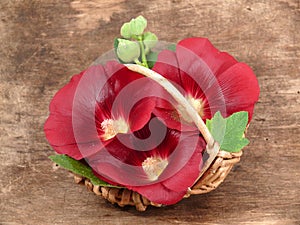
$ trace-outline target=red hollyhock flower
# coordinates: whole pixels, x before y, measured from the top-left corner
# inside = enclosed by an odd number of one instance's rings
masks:
[[[242,111],[247,111],[249,114],[249,123],[252,117],[254,106],[258,99],[259,93],[259,87],[256,77],[250,67],[243,63],[239,63],[231,56],[225,52],[221,52],[212,45],[207,38],[188,38],[179,42],[176,48],[176,52],[165,50],[160,53],[157,61],[153,68],[153,70],[159,73],[171,81],[182,93],[198,112],[201,117],[205,120],[212,117],[216,111],[220,111],[224,117],[229,116],[235,112]],[[169,100],[159,100],[154,114],[164,119],[168,127],[180,130],[191,129],[195,129],[194,125],[190,119],[177,103],[173,101],[171,97],[165,97]]]
[[[102,144],[105,145],[111,141],[118,133],[130,133],[143,127],[149,120],[155,104],[155,99],[149,98],[140,99],[155,85],[152,81],[137,73],[130,71],[124,66],[115,62],[108,62],[105,67],[100,65],[91,67],[86,71],[74,76],[69,83],[60,90],[54,97],[50,104],[50,114],[44,126],[46,137],[51,145],[57,153],[67,155],[78,160],[95,153],[101,146],[94,144],[102,140]],[[81,146],[85,151],[79,150]]]
[[[169,129],[161,122],[151,114],[154,109],[156,101],[152,95],[160,86],[153,81],[137,73],[130,71],[122,65],[115,62],[110,62],[103,66],[93,66],[80,74],[73,77],[71,81],[55,95],[50,105],[50,114],[44,126],[47,139],[57,153],[67,155],[78,160],[84,158],[94,171],[96,175],[111,184],[117,184],[138,192],[154,202],[164,204],[173,204],[179,201],[186,194],[188,187],[192,186],[199,174],[202,160],[202,152],[206,144],[202,137],[199,137],[198,132],[190,132],[182,133],[178,131]]]
[[[176,203],[181,200],[186,193],[188,188],[192,186],[199,175],[202,162],[202,153],[205,148],[206,144],[203,138],[199,136],[197,132],[189,132],[181,133],[178,131],[169,129],[155,117],[144,128],[138,131],[134,132],[134,135],[124,134],[118,134],[119,137],[115,139],[104,148],[96,154],[86,159],[94,170],[95,175],[111,184],[123,186],[129,189],[137,192],[146,197],[153,202],[167,205]]]

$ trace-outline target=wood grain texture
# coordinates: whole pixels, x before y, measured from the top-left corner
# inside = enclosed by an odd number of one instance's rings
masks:
[[[251,224],[300,224],[300,87],[300,34],[300,3],[296,0],[277,0],[273,1],[187,0],[146,1],[138,0],[87,1],[55,0],[1,0],[0,5],[0,142],[1,176],[0,189],[0,224]],[[65,170],[54,170],[47,156],[53,153],[44,136],[43,124],[48,114],[48,103],[57,90],[67,83],[71,76],[86,68],[101,54],[111,49],[113,39],[118,33],[122,23],[140,14],[144,15],[149,21],[149,30],[155,31],[161,40],[174,42],[189,36],[207,36],[219,49],[229,52],[239,60],[248,63],[256,73],[261,87],[261,94],[248,135],[251,143],[245,150],[242,160],[218,189],[206,195],[193,196],[173,206],[158,209],[152,208],[143,213],[136,212],[134,208],[126,207],[122,209],[108,204],[100,198],[86,191],[83,186],[75,185]]]

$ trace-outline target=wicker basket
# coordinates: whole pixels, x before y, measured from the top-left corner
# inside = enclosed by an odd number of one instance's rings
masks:
[[[239,162],[243,151],[236,153],[231,153],[224,151],[219,151],[218,155],[208,169],[198,180],[185,196],[187,199],[190,195],[207,193],[217,188],[224,180],[235,164]],[[96,186],[92,184],[89,180],[84,177],[74,174],[74,181],[78,184],[84,184],[88,190],[93,192],[97,195],[102,197],[107,200],[113,204],[117,204],[121,207],[128,205],[135,206],[138,211],[145,211],[149,205],[159,207],[163,206],[161,204],[157,204],[148,200],[148,199],[134,191],[131,191],[125,188],[115,188]]]
[[[206,154],[208,154],[208,158],[204,163],[201,174],[193,186],[189,189],[184,197],[186,198],[191,195],[208,193],[218,187],[224,180],[235,164],[239,162],[242,154],[242,151],[235,153],[219,150],[218,143],[216,143],[201,118],[192,106],[190,105],[173,85],[163,77],[155,72],[144,67],[133,64],[127,64],[128,69],[144,75],[156,81],[166,89],[185,109],[196,125],[203,136],[207,143]],[[92,191],[97,195],[102,197],[112,203],[117,204],[122,207],[129,205],[135,206],[138,211],[145,211],[148,205],[159,207],[163,205],[157,204],[148,200],[148,199],[136,192],[123,188],[115,188],[96,186],[91,183],[90,180],[84,177],[74,174],[74,179],[76,183],[85,185],[88,190]]]

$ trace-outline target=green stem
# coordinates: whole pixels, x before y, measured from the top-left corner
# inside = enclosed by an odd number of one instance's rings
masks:
[[[138,40],[141,50],[142,63],[144,67],[149,68],[147,61],[145,50],[144,44],[143,43],[142,36],[140,36],[139,35]]]
[[[138,65],[144,66],[144,64],[137,59],[135,59],[134,62]]]

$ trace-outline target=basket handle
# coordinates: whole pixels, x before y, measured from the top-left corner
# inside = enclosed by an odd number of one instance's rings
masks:
[[[220,148],[218,143],[216,142],[206,126],[204,122],[198,113],[194,108],[172,83],[158,73],[145,67],[135,64],[124,64],[130,70],[136,72],[152,79],[158,83],[178,102],[184,109],[193,121],[203,136],[207,144],[206,147],[205,153],[208,154],[208,157],[201,169],[201,172],[197,180],[198,180],[209,167],[217,155]]]

